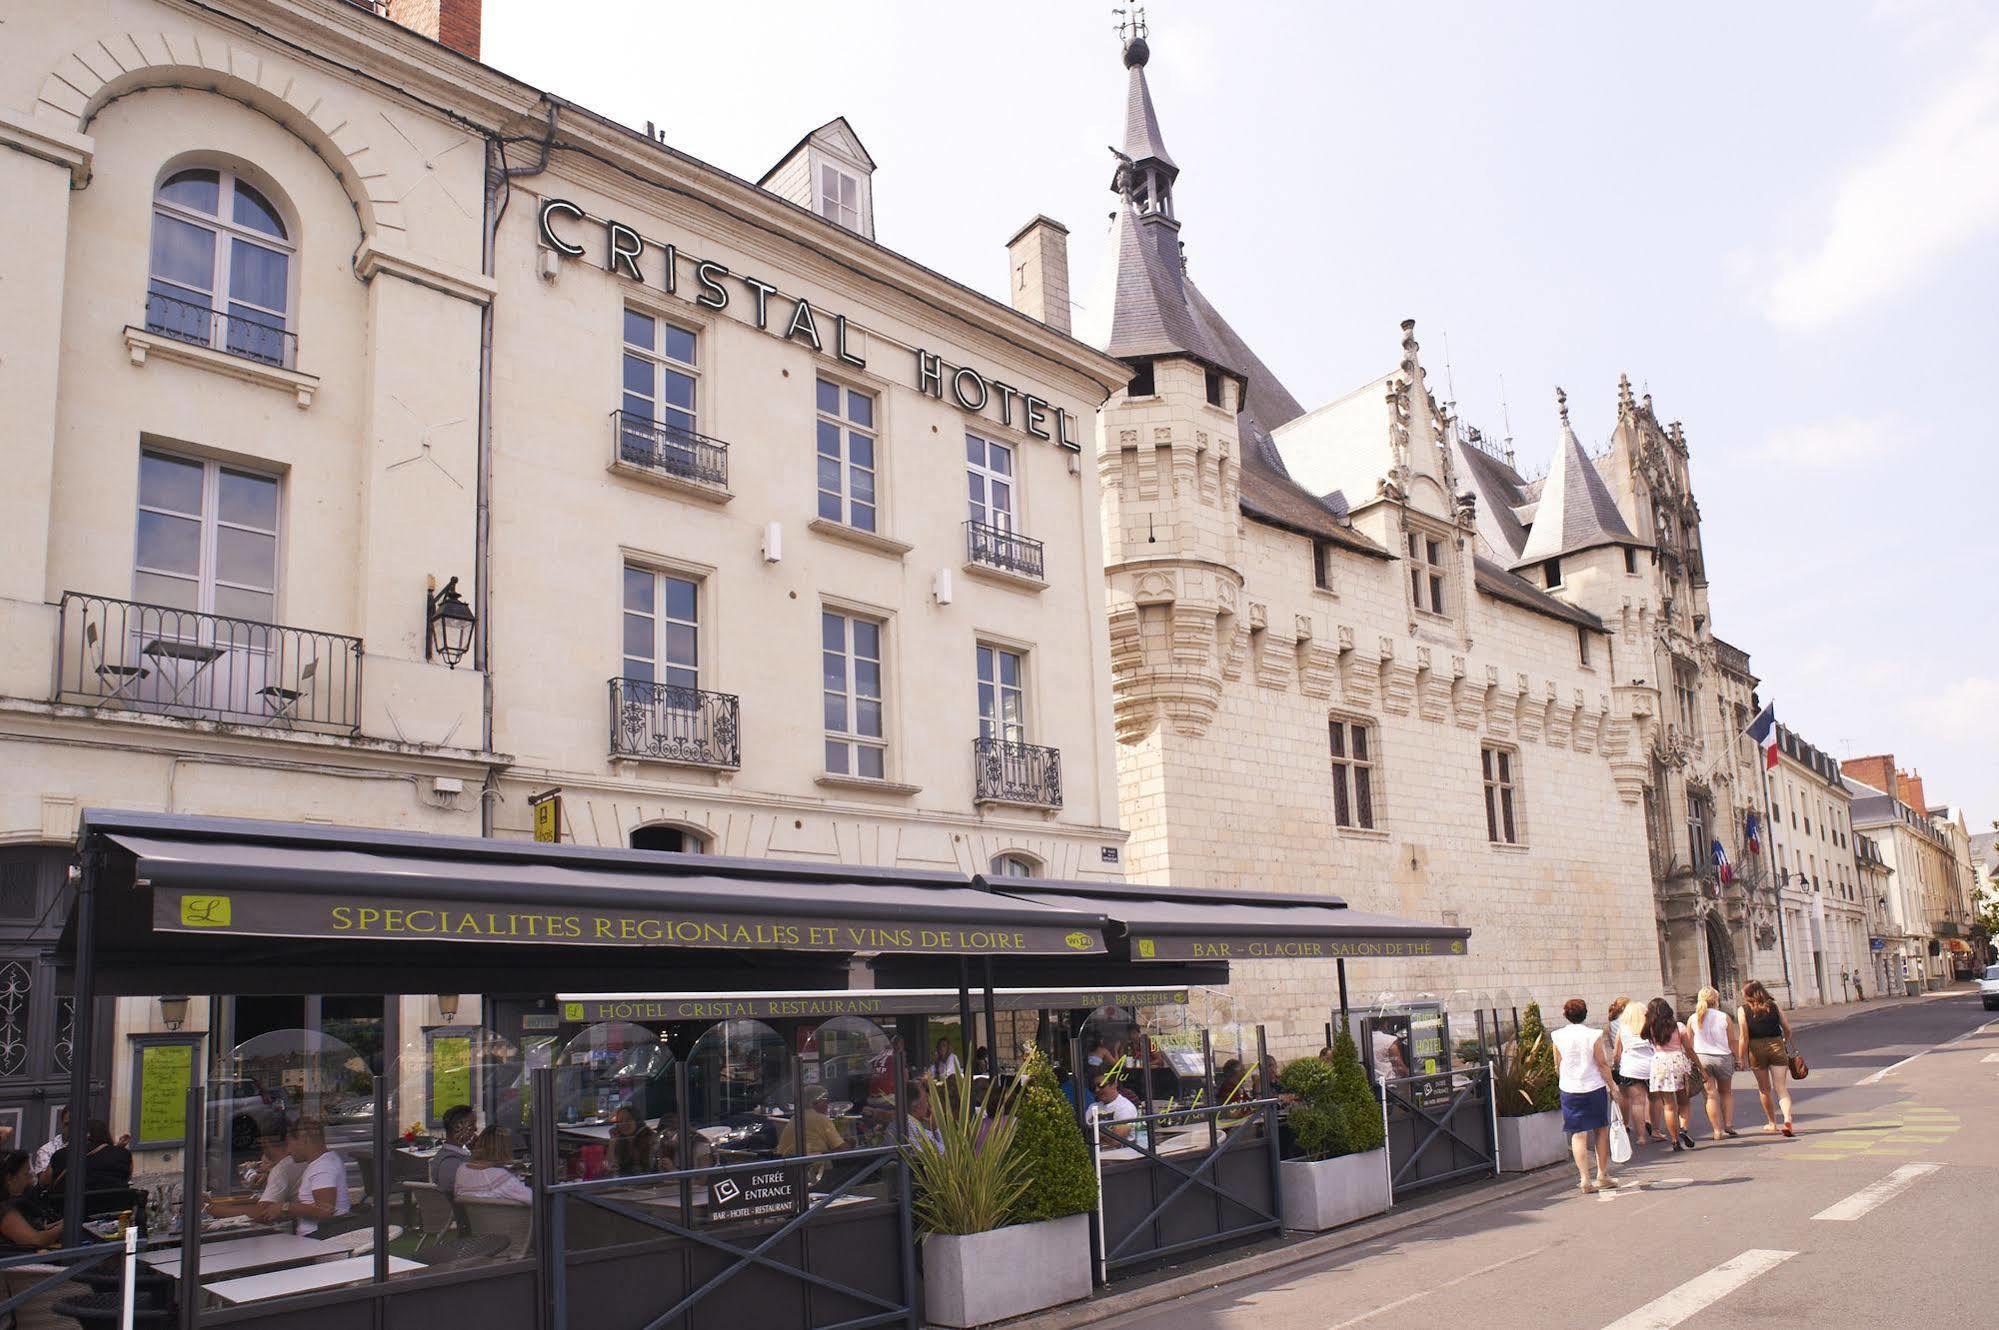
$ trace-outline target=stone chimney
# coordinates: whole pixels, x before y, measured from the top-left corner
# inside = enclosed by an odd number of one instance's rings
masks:
[[[387,0],[387,16],[393,21],[474,59],[480,57],[482,0]]]
[[[1037,215],[1007,242],[1009,266],[1009,294],[1013,308],[1067,335],[1072,330],[1066,226],[1043,215]]]
[[[1898,798],[1895,766],[1892,754],[1845,759],[1841,764],[1843,774]]]
[[[1898,779],[1901,786],[1899,797],[1920,816],[1927,817],[1930,809],[1925,800],[1923,781],[1919,773],[1912,771],[1898,773]]]

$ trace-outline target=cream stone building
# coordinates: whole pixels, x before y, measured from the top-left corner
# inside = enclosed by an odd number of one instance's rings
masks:
[[[1969,902],[1964,898],[1965,878],[1951,834],[1941,820],[1924,811],[1924,793],[1921,775],[1898,768],[1892,754],[1846,759],[1842,764],[1845,781],[1852,792],[1851,820],[1854,830],[1867,832],[1892,876],[1886,908],[1890,983],[1912,992],[1944,986],[1952,974],[1952,942],[1963,942],[1969,933]]]
[[[844,120],[809,133],[756,185],[477,63],[477,3],[350,4],[343,0],[85,0],[9,13],[0,76],[0,185],[11,241],[0,254],[0,384],[9,485],[0,494],[0,969],[0,1119],[37,1144],[66,1085],[67,1012],[40,957],[60,919],[79,809],[106,806],[526,838],[537,824],[579,843],[1075,877],[1121,874],[1106,601],[1088,422],[1126,367],[873,242],[872,159]],[[223,1050],[257,1030],[306,1025],[367,1045],[381,999],[244,1000],[218,1012],[197,996],[184,1023]],[[114,1121],[128,1115],[131,1037],[167,1028],[157,1002],[125,998],[99,1047]],[[1016,239],[1019,262],[1060,237],[1038,222]],[[403,1030],[439,1023],[438,1004],[414,1003]]]
[[[1350,962],[1354,1001],[1428,993],[1465,1015],[1482,1003],[1657,993],[1660,981],[1643,819],[1644,738],[1615,708],[1618,680],[1603,620],[1527,581],[1490,557],[1467,475],[1481,457],[1431,391],[1413,324],[1403,324],[1388,371],[1316,411],[1299,404],[1234,331],[1190,277],[1173,205],[1181,171],[1167,151],[1146,81],[1147,44],[1127,43],[1128,112],[1116,169],[1111,273],[1083,302],[1090,338],[1131,367],[1099,418],[1095,464],[1101,480],[1122,808],[1134,878],[1216,888],[1338,892],[1354,906],[1464,925],[1473,932],[1468,956]],[[1331,964],[1324,959],[1239,962],[1232,973],[1238,1008],[1268,1022],[1287,1050],[1316,1047],[1337,1000]],[[1558,448],[1577,448],[1563,419]]]
[[[1793,999],[1799,1006],[1855,1000],[1854,975],[1867,976],[1871,968],[1867,937],[1867,901],[1863,894],[1852,836],[1850,805],[1852,800],[1835,759],[1780,724],[1778,764],[1768,771],[1772,818],[1771,850],[1783,893],[1786,954]]]

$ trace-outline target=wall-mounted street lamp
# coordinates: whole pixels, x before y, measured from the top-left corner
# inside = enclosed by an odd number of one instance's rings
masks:
[[[437,994],[436,1000],[441,1018],[444,1024],[449,1025],[456,1023],[460,1005],[460,994]]]
[[[428,590],[426,594],[426,624],[425,659],[440,658],[453,670],[470,649],[477,617],[457,590],[458,579],[452,576],[441,590]]]
[[[184,994],[158,997],[162,1021],[170,1031],[178,1031],[187,1020],[190,998]]]

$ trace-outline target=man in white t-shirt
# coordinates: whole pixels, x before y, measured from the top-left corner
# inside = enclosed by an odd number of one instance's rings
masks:
[[[1377,1028],[1371,1034],[1372,1060],[1377,1082],[1382,1083],[1409,1075],[1403,1058],[1399,1040],[1391,1033]]]
[[[324,1124],[316,1118],[301,1117],[288,1132],[288,1144],[291,1157],[300,1167],[293,1197],[279,1204],[275,1220],[295,1219],[299,1236],[308,1236],[317,1231],[321,1222],[350,1214],[345,1158],[326,1147]]]
[[[1095,1090],[1096,1101],[1090,1106],[1088,1117],[1090,1125],[1098,1131],[1104,1145],[1115,1148],[1129,1144],[1138,1111],[1135,1105],[1121,1094],[1118,1084],[1113,1078],[1105,1076],[1096,1083]]]
[[[1549,1035],[1558,1063],[1558,1082],[1564,1129],[1570,1134],[1572,1153],[1579,1172],[1579,1189],[1586,1194],[1619,1184],[1610,1173],[1609,1142],[1609,1069],[1599,1032],[1587,1026],[1588,1004],[1580,997],[1567,1000],[1563,1009],[1567,1024]],[[1596,1181],[1590,1180],[1589,1159],[1593,1148],[1596,1161]],[[1516,1056],[1527,1056],[1530,1050],[1520,1049]]]
[[[278,1207],[293,1197],[302,1167],[289,1153],[287,1134],[280,1124],[272,1123],[260,1139],[262,1157],[252,1169],[246,1170],[245,1181],[261,1187],[255,1196],[213,1198],[206,1203],[207,1213],[215,1217],[248,1216],[268,1218],[275,1215]]]

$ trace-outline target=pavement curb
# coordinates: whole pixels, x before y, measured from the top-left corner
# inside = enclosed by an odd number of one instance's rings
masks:
[[[1236,1260],[1129,1288],[1100,1290],[1087,1301],[998,1324],[1006,1330],[1073,1330],[1227,1284],[1277,1271],[1386,1236],[1396,1234],[1485,1205],[1557,1184],[1567,1187],[1570,1167],[1567,1161],[1431,1202],[1402,1206],[1378,1217]]]

